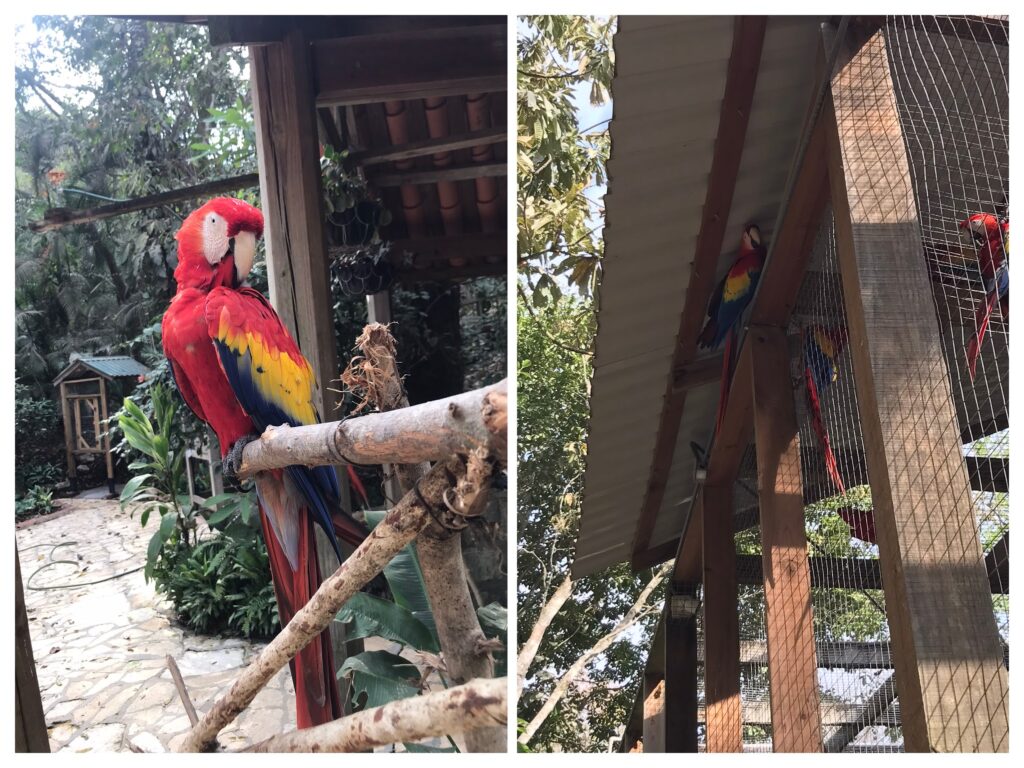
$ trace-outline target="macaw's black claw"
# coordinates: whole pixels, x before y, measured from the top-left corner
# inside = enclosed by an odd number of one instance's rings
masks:
[[[222,472],[225,477],[237,480],[242,463],[244,448],[251,442],[258,439],[261,436],[254,434],[248,434],[237,440],[231,447],[228,453],[224,458],[222,462]]]

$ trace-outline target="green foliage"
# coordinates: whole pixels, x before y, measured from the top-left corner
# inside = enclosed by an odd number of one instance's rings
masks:
[[[215,519],[220,531],[187,550],[173,549],[173,559],[157,578],[157,588],[170,599],[180,621],[194,631],[210,634],[234,634],[256,639],[271,638],[279,628],[276,600],[270,575],[269,558],[261,534],[255,504],[248,494],[226,494],[207,501],[218,510],[208,519],[213,527]]]
[[[158,386],[152,389],[152,403],[156,427],[136,403],[126,397],[123,407],[116,416],[117,422],[129,445],[144,456],[128,465],[131,471],[149,470],[134,476],[124,486],[120,498],[122,508],[132,507],[132,515],[139,511],[141,524],[145,528],[153,512],[161,521],[149,544],[145,574],[147,580],[153,578],[157,568],[165,572],[169,563],[159,564],[162,559],[176,560],[179,549],[191,549],[196,543],[196,510],[186,492],[184,469],[185,451],[172,431],[177,402],[165,388]]]
[[[48,514],[54,510],[53,495],[52,491],[40,486],[34,486],[22,498],[17,500],[15,504],[15,516],[18,521],[34,516]]]
[[[177,398],[159,383],[148,388],[152,422],[140,405],[127,398],[116,418],[127,444],[144,456],[130,465],[130,469],[139,473],[126,483],[121,495],[121,507],[131,506],[133,516],[138,511],[144,528],[152,517],[160,522],[148,546],[145,576],[155,582],[157,590],[169,598],[180,621],[196,632],[237,634],[255,639],[272,637],[278,622],[268,557],[260,529],[258,508],[254,492],[219,494],[195,506],[185,491],[183,438],[176,430]],[[213,535],[201,540],[199,536],[199,518],[204,513]]]
[[[15,382],[15,487],[18,494],[37,486],[50,487],[63,478],[62,456],[64,443],[59,406],[52,399],[32,397],[29,388],[19,382]]]
[[[388,601],[360,592],[348,600],[335,619],[346,623],[348,638],[355,639],[375,636],[394,641],[404,647],[433,654],[440,652],[435,623],[428,602],[422,574],[414,544],[410,543],[386,565],[384,574],[394,601]],[[338,676],[351,678],[357,709],[371,708],[399,699],[417,695],[421,692],[421,674],[415,665],[398,655],[381,651],[368,651],[349,657],[339,671]],[[507,644],[507,611],[502,605],[490,604],[479,609],[477,614],[486,637],[501,639],[503,646]],[[383,519],[385,512],[370,509],[366,514],[367,525],[372,529]],[[496,676],[505,675],[505,654],[498,654]]]
[[[569,16],[533,16],[520,20],[527,30],[518,39],[517,112],[518,116],[517,161],[518,192],[517,199],[519,269],[532,289],[530,299],[539,306],[561,294],[555,275],[565,280],[585,296],[594,294],[603,242],[594,230],[603,215],[603,208],[585,195],[588,188],[604,183],[609,144],[607,125],[580,126],[573,94],[580,84],[589,86],[590,104],[601,105],[608,98],[614,67],[612,41],[615,19]]]
[[[547,600],[568,573],[579,525],[587,432],[590,357],[570,350],[589,346],[594,331],[592,304],[565,298],[532,312],[519,305],[518,446],[518,636],[527,637]],[[564,751],[602,751],[631,710],[654,621],[648,617],[638,624],[638,632],[617,642],[587,667],[584,685],[573,686],[531,740],[533,750],[546,751],[557,742]],[[651,577],[650,571],[634,574],[625,564],[576,582],[572,595],[549,626],[529,674],[519,706],[519,714],[529,721],[547,698],[559,677],[619,621]]]
[[[238,132],[230,123],[232,114],[248,97],[245,49],[211,48],[205,27],[89,16],[85,17],[35,17],[33,35],[18,31],[15,38],[15,311],[17,375],[39,395],[74,352],[118,353],[165,309],[172,294],[176,255],[173,235],[193,201],[127,214],[99,222],[35,235],[25,225],[53,207],[81,208],[186,186],[253,169],[254,153],[242,158],[225,151],[195,158],[192,144],[227,145]]]

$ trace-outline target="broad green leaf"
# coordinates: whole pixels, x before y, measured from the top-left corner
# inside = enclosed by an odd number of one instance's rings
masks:
[[[507,609],[498,603],[494,602],[477,609],[477,616],[486,635],[490,637],[499,637],[504,638],[507,633]]]
[[[207,524],[212,527],[217,526],[233,517],[237,511],[237,505],[226,505],[210,515],[207,519]]]
[[[438,652],[439,646],[431,631],[407,609],[396,604],[364,593],[356,593],[337,614],[337,621],[350,623],[349,638],[356,639],[376,636],[385,638],[419,650]]]
[[[347,658],[338,673],[339,678],[348,675],[352,676],[353,694],[356,700],[365,695],[361,709],[369,709],[397,700],[417,695],[420,672],[411,662],[397,655],[382,651],[369,651]]]
[[[177,516],[173,511],[163,514],[161,519],[159,532],[165,540],[170,537],[177,522]]]
[[[128,502],[140,489],[147,480],[154,476],[151,474],[143,474],[131,478],[125,485],[120,495],[120,502],[123,504]]]
[[[403,746],[408,753],[454,753],[458,751],[453,747],[437,747],[414,743],[403,743]]]
[[[410,543],[399,552],[385,567],[383,572],[396,603],[406,608],[430,630],[436,641],[437,632],[433,614],[426,593],[422,572],[414,544]],[[366,510],[365,517],[368,527],[372,530],[382,520],[386,513],[380,510]]]

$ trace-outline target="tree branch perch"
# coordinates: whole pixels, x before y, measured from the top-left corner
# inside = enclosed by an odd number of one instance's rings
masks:
[[[419,696],[402,699],[319,726],[272,737],[246,750],[256,752],[355,752],[395,743],[416,741],[427,738],[469,732],[486,727],[504,727],[507,723],[507,678],[478,679],[460,686]]]
[[[343,463],[360,464],[412,464],[443,460],[454,454],[467,455],[475,449],[484,448],[491,455],[504,462],[507,454],[507,379],[496,384],[447,398],[383,413],[376,413],[341,421],[296,427],[269,427],[259,439],[248,444],[244,451],[240,475],[291,465],[313,466]]]

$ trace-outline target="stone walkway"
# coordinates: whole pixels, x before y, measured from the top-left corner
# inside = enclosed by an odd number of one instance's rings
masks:
[[[63,503],[74,511],[18,530],[16,535],[38,679],[52,751],[83,752],[127,751],[134,748],[147,752],[172,751],[184,738],[190,724],[166,666],[166,655],[175,657],[197,710],[203,712],[263,647],[248,641],[196,635],[174,624],[170,607],[144,579],[141,568],[155,523],[144,529],[113,501],[75,499]],[[260,692],[252,704],[218,738],[225,750],[234,750],[294,727],[294,692],[287,667]],[[366,644],[367,650],[392,649],[389,644],[372,637]],[[75,563],[55,565],[35,573],[52,560],[71,560]],[[133,571],[97,584],[76,586]]]

